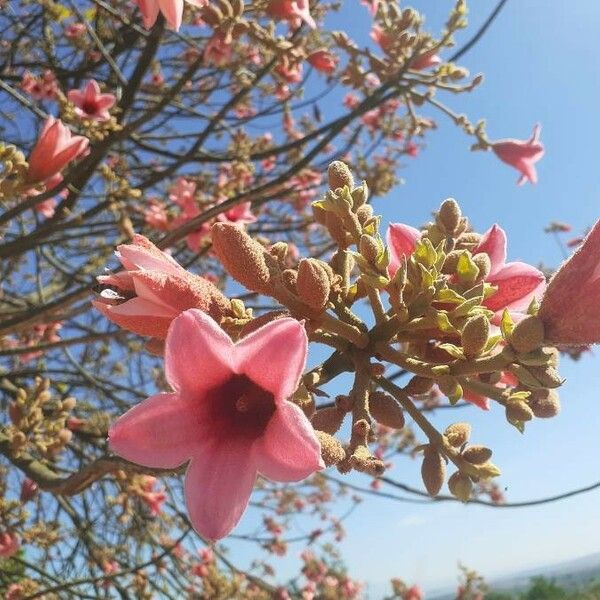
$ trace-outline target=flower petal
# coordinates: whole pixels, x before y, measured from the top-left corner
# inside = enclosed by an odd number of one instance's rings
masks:
[[[494,294],[483,302],[486,307],[495,312],[506,309],[517,311],[525,310],[534,297],[540,297],[545,287],[545,275],[533,266],[520,262],[513,262],[506,265],[492,276],[487,278],[487,282],[499,288]]]
[[[296,319],[284,318],[269,323],[251,333],[240,341],[236,346],[236,369],[238,373],[245,374],[253,381],[266,390],[273,394],[276,402],[284,400],[293,394],[297,387],[306,362],[308,342],[304,328]]]
[[[506,255],[507,239],[504,231],[499,225],[495,224],[483,234],[477,247],[473,250],[473,254],[484,253],[489,256],[491,263],[491,268],[490,275],[494,275],[499,269],[503,267],[506,261]]]
[[[219,385],[228,379],[233,372],[234,344],[224,331],[219,327],[213,319],[198,309],[191,309],[184,312],[172,321],[166,340],[165,359],[166,379],[174,389],[191,396],[202,396],[206,391]]]
[[[389,225],[386,236],[390,257],[389,271],[392,276],[396,272],[404,256],[410,255],[414,250],[416,243],[421,237],[421,232],[413,227],[400,223],[393,223]]]
[[[239,440],[227,439],[212,440],[202,445],[202,450],[192,458],[186,473],[184,487],[187,508],[192,526],[201,535],[215,541],[226,536],[238,523],[249,501],[256,477],[256,469],[251,444]]]
[[[293,403],[285,401],[278,408],[268,424],[263,436],[256,445],[258,471],[266,477],[274,481],[284,482],[299,481],[325,466],[321,458],[320,449],[320,444],[310,423],[300,408]]]
[[[194,403],[179,397],[178,395],[161,393],[145,400],[131,409],[118,419],[109,429],[108,439],[111,450],[125,459],[147,467],[160,468],[175,468],[186,462],[196,452],[204,431],[199,422],[199,416]]]

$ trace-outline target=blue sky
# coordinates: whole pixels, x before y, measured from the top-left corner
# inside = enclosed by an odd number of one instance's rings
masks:
[[[469,152],[471,140],[441,115],[434,115],[440,127],[428,137],[427,148],[400,173],[406,184],[391,191],[387,198],[375,200],[375,209],[388,221],[402,221],[418,226],[445,197],[456,197],[476,228],[482,231],[498,220],[509,236],[509,259],[557,266],[562,256],[554,240],[542,230],[552,219],[572,223],[575,233],[598,219],[600,173],[598,166],[600,67],[596,42],[600,13],[600,3],[594,0],[577,0],[568,3],[543,0],[510,0],[483,40],[460,61],[473,73],[484,72],[485,83],[472,94],[444,98],[448,105],[474,120],[487,118],[489,138],[527,138],[535,122],[541,122],[546,155],[538,165],[539,185],[516,187],[517,173],[490,153]],[[593,492],[561,502],[528,509],[495,509],[446,503],[435,505],[411,505],[369,497],[346,522],[348,537],[339,545],[352,575],[368,582],[374,599],[387,592],[387,580],[395,576],[419,582],[428,590],[455,584],[459,560],[490,578],[600,551],[600,492]],[[600,478],[598,467],[600,417],[595,405],[600,401],[599,351],[576,363],[564,359],[560,372],[568,380],[561,390],[563,412],[554,420],[538,420],[528,426],[524,436],[506,423],[501,410],[464,409],[459,413],[440,412],[434,420],[440,427],[467,417],[474,426],[473,441],[490,446],[503,473],[501,481],[510,501],[538,498],[586,485]],[[332,27],[347,30],[358,39],[365,40],[371,20],[356,0],[350,0]],[[431,0],[411,3],[427,15],[427,27],[437,32],[453,2]],[[495,0],[470,1],[470,27],[457,39],[460,47],[494,8]],[[392,476],[408,483],[419,483],[419,463],[399,460]]]

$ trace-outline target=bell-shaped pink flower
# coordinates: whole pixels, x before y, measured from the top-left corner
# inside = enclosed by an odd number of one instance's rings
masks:
[[[544,156],[544,147],[539,140],[541,125],[535,124],[532,135],[528,140],[505,139],[492,143],[492,148],[496,155],[504,162],[518,170],[522,174],[516,184],[521,185],[528,181],[534,184],[537,183],[537,173],[534,165]]]
[[[105,287],[93,305],[109,319],[121,327],[137,334],[161,339],[165,338],[171,321],[181,313],[190,308],[198,308],[217,320],[230,313],[230,303],[217,287],[205,278],[188,272],[175,261],[171,256],[160,250],[146,238],[140,235],[135,235],[132,244],[118,246],[117,255],[125,270],[112,275],[98,276],[98,282]]]
[[[538,315],[544,321],[546,339],[556,344],[569,345],[586,345],[600,342],[600,221],[598,221],[575,252],[557,271],[551,279],[541,303]]]
[[[74,89],[69,91],[67,95],[69,101],[75,105],[75,113],[81,118],[99,121],[106,121],[110,119],[109,109],[115,104],[116,100],[115,95],[108,93],[101,93],[98,83],[92,79],[87,84],[83,90]]]
[[[125,459],[147,467],[173,469],[189,461],[185,479],[185,497],[191,523],[200,534],[213,540],[226,536],[237,524],[247,505],[258,473],[275,481],[288,482],[301,480],[324,466],[320,456],[320,444],[306,416],[297,406],[287,400],[296,389],[305,366],[307,351],[307,337],[301,323],[289,318],[273,321],[256,330],[235,344],[215,322],[199,310],[187,310],[173,321],[166,340],[165,365],[166,379],[175,391],[152,396],[130,410],[116,421],[109,431],[109,445],[114,452]]]
[[[83,154],[88,149],[89,141],[86,137],[72,134],[69,128],[63,124],[61,120],[50,116],[46,121],[40,133],[38,140],[29,157],[28,161],[29,165],[26,177],[27,183],[32,184],[44,181],[59,173],[72,161]]]
[[[411,226],[400,223],[391,223],[388,228],[386,236],[390,260],[388,269],[391,276],[395,274],[405,256],[410,256],[414,250],[417,242],[421,236],[421,232]]]
[[[20,542],[19,538],[17,534],[13,532],[5,532],[0,534],[0,559],[8,558],[15,554],[19,550],[20,546]]]
[[[310,13],[309,0],[271,0],[266,10],[267,14],[273,18],[279,20],[287,20],[291,28],[295,28],[299,27],[302,21],[310,28],[316,29],[316,24]]]
[[[410,63],[410,68],[416,70],[423,70],[432,67],[436,66],[442,62],[441,58],[435,52],[429,51],[419,56]]]
[[[307,61],[317,70],[329,75],[335,71],[338,59],[334,54],[323,48],[312,53],[307,57]]]
[[[163,14],[167,22],[168,27],[173,30],[178,31],[182,23],[184,0],[139,0],[135,0],[142,15],[144,27],[148,29],[154,25],[157,19],[159,12]],[[207,0],[185,0],[188,3],[201,8],[207,4]]]

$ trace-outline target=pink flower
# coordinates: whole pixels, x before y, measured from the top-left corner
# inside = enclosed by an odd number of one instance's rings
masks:
[[[484,306],[496,313],[494,321],[499,321],[504,309],[516,312],[526,311],[533,298],[540,298],[545,288],[545,277],[543,273],[534,267],[522,262],[516,262],[506,263],[506,235],[503,229],[495,224],[483,235],[477,247],[472,251],[473,255],[480,253],[488,254],[491,264],[491,269],[485,281],[497,288],[496,292],[484,301]],[[404,256],[409,256],[414,250],[417,241],[420,237],[420,232],[413,228],[403,224],[391,224],[387,233],[387,239],[390,255],[390,274],[394,274]]]
[[[406,591],[403,595],[403,600],[422,600],[423,596],[422,590],[420,586],[415,584],[406,590]]]
[[[223,213],[220,213],[217,218],[221,221],[242,224],[254,223],[258,219],[251,211],[251,202],[246,202],[237,205]]]
[[[27,183],[33,184],[44,181],[61,172],[67,165],[86,151],[90,142],[85,136],[72,135],[70,129],[63,124],[61,120],[50,116],[46,121],[40,133],[39,138],[28,159],[29,165],[26,178]]]
[[[334,54],[323,48],[312,53],[308,56],[307,61],[317,70],[330,75],[335,71],[338,59]]]
[[[76,39],[83,36],[85,34],[86,30],[85,24],[81,23],[71,23],[65,27],[64,32],[66,37],[70,39]]]
[[[500,140],[492,144],[492,148],[496,155],[504,162],[517,169],[522,174],[516,184],[521,185],[528,181],[534,184],[537,183],[537,173],[534,165],[544,156],[544,148],[542,144],[539,140],[541,126],[537,123],[534,127],[532,135],[529,140],[520,140],[512,139]]]
[[[96,121],[106,121],[110,119],[109,109],[115,104],[116,100],[115,95],[108,93],[102,94],[98,83],[92,79],[87,84],[83,90],[70,90],[67,95],[69,101],[76,106],[75,113],[81,118],[90,119]]]
[[[379,25],[374,25],[371,30],[370,35],[371,39],[379,45],[383,51],[387,53],[391,48],[393,44],[393,38],[390,34],[385,32]]]
[[[0,533],[0,559],[8,558],[15,554],[19,550],[20,546],[20,542],[19,538],[16,533],[12,532],[6,532],[4,533]]]
[[[155,198],[150,198],[148,201],[148,206],[144,211],[144,221],[150,226],[159,231],[168,231],[169,227],[169,220],[165,205],[163,202]]]
[[[28,478],[25,478],[22,483],[21,486],[20,501],[25,503],[35,497],[39,490],[37,483],[32,480]]]
[[[144,27],[148,29],[154,25],[157,19],[159,12],[162,12],[167,22],[168,27],[173,30],[178,31],[182,23],[184,0],[139,0],[135,0],[142,15]],[[185,0],[188,3],[201,8],[207,4],[206,0]]]
[[[156,477],[150,476],[145,476],[142,486],[142,490],[140,494],[141,498],[148,507],[152,516],[158,516],[162,510],[162,506],[166,500],[166,494],[164,488],[160,487],[154,490],[155,485],[157,481]]]
[[[310,13],[309,0],[271,0],[266,10],[267,14],[273,18],[279,20],[287,20],[291,28],[296,28],[300,26],[301,20],[312,29],[316,29],[316,24]]]
[[[202,535],[213,540],[226,536],[237,524],[249,500],[257,473],[275,481],[289,482],[302,480],[324,466],[320,457],[320,445],[306,416],[296,405],[286,400],[296,389],[306,361],[307,337],[301,324],[288,317],[264,325],[235,344],[215,322],[199,310],[187,310],[172,322],[166,341],[165,364],[166,379],[175,391],[150,397],[118,419],[109,430],[109,446],[119,456],[143,466],[172,469],[190,460],[185,477],[185,497],[191,524]]]
[[[421,70],[429,68],[437,65],[442,62],[441,58],[434,52],[430,51],[421,55],[414,59],[410,65],[410,68],[416,70]]]
[[[600,338],[600,222],[598,220],[574,254],[556,271],[549,283],[538,313],[544,322],[546,338],[556,344],[575,345],[584,345],[598,343]]]
[[[216,66],[221,66],[230,63],[232,51],[232,40],[231,36],[218,31],[216,31],[209,40],[204,50],[204,60],[206,64],[212,64]]]
[[[190,308],[199,308],[218,320],[230,311],[229,302],[215,286],[203,277],[188,272],[170,256],[160,250],[146,238],[140,235],[135,235],[132,244],[118,246],[117,256],[126,270],[112,275],[98,276],[98,282],[106,287],[101,291],[99,299],[92,304],[109,319],[121,327],[140,335],[164,339],[171,321],[182,312]]]

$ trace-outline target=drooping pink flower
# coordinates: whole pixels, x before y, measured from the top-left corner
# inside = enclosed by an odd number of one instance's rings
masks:
[[[21,88],[35,99],[40,100],[52,100],[56,99],[58,90],[58,83],[55,75],[51,70],[46,69],[41,76],[36,77],[28,71],[24,72],[21,82]]]
[[[251,202],[246,202],[237,205],[226,211],[218,215],[218,220],[225,222],[229,222],[239,224],[246,224],[255,222],[258,218],[251,211]]]
[[[498,289],[482,303],[495,314],[494,322],[499,320],[504,309],[517,313],[525,311],[534,298],[540,298],[545,288],[545,275],[536,268],[523,262],[514,262],[506,263],[506,235],[503,229],[495,224],[483,235],[478,246],[473,249],[472,254],[485,253],[490,257],[491,269],[485,281]],[[417,241],[420,237],[420,232],[404,224],[391,224],[387,233],[387,238],[390,255],[390,261],[389,272],[393,275],[397,269],[403,257],[411,254],[414,250]]]
[[[148,198],[148,205],[144,211],[144,221],[150,226],[159,231],[168,231],[169,227],[169,218],[167,213],[165,204],[156,198]]]
[[[110,119],[109,109],[116,103],[116,95],[107,93],[101,93],[99,84],[92,78],[87,84],[83,90],[74,89],[69,91],[67,95],[69,101],[75,105],[75,112],[79,117],[96,121],[106,121]]]
[[[5,532],[0,534],[0,558],[8,558],[12,556],[19,550],[20,546],[20,542],[19,538],[17,534],[13,532]]]
[[[232,40],[231,36],[219,31],[215,31],[207,43],[204,52],[204,60],[207,65],[221,66],[230,62],[232,53]]]
[[[132,244],[119,245],[116,254],[126,270],[110,275],[98,276],[98,282],[105,287],[93,305],[109,319],[121,327],[137,334],[161,339],[165,338],[171,321],[182,312],[190,308],[198,308],[218,320],[230,312],[229,302],[216,286],[204,278],[187,271],[169,255],[159,249],[142,235],[135,235]]]
[[[556,344],[573,345],[586,345],[600,342],[600,221],[598,221],[574,253],[557,271],[552,278],[542,299],[538,315],[544,321],[546,339]]]
[[[22,482],[21,486],[20,499],[21,502],[25,503],[34,498],[37,493],[38,493],[39,489],[38,485],[31,479],[26,477]]]
[[[166,340],[165,364],[166,379],[175,391],[152,396],[133,408],[115,422],[109,430],[109,445],[115,453],[130,461],[149,467],[175,468],[189,461],[185,479],[185,497],[191,523],[200,534],[213,540],[223,538],[235,527],[248,503],[257,473],[275,481],[289,482],[303,479],[324,466],[320,457],[320,445],[308,420],[302,411],[287,399],[296,389],[306,361],[307,337],[301,324],[290,318],[276,320],[256,330],[235,344],[215,322],[199,310],[187,310],[173,321]]]
[[[320,49],[308,55],[307,60],[315,69],[328,75],[332,74],[335,70],[339,59],[332,53],[325,49]]]
[[[517,182],[518,186],[528,181],[534,184],[537,183],[537,173],[534,165],[544,156],[544,147],[539,140],[541,125],[535,124],[532,135],[528,140],[505,139],[497,141],[492,144],[492,148],[496,155],[504,162],[518,170],[521,174]]]
[[[159,12],[163,14],[167,22],[168,27],[173,30],[178,31],[182,23],[184,0],[136,0],[135,1],[142,15],[144,27],[148,29],[154,25],[157,19]],[[188,3],[201,8],[207,4],[207,0],[185,0]]]
[[[291,28],[295,28],[299,27],[302,21],[312,29],[316,29],[316,24],[310,13],[309,0],[271,0],[266,10],[267,14],[273,18],[279,20],[283,20],[287,21]]]
[[[86,137],[72,134],[69,128],[63,124],[61,120],[50,116],[46,121],[40,133],[39,138],[28,159],[29,166],[26,177],[27,183],[32,184],[42,182],[61,172],[67,165],[86,151],[90,142]]]
[[[412,61],[409,68],[416,70],[423,70],[431,67],[436,66],[442,62],[441,58],[433,51],[429,51],[419,56]]]
[[[166,493],[163,487],[154,488],[157,483],[157,478],[152,476],[144,476],[144,479],[141,488],[140,496],[142,500],[149,508],[151,515],[158,516],[162,510],[162,506],[166,500]]]
[[[370,35],[371,39],[378,44],[383,51],[387,53],[391,48],[393,44],[393,38],[391,34],[387,33],[378,25],[374,25],[371,30]]]

